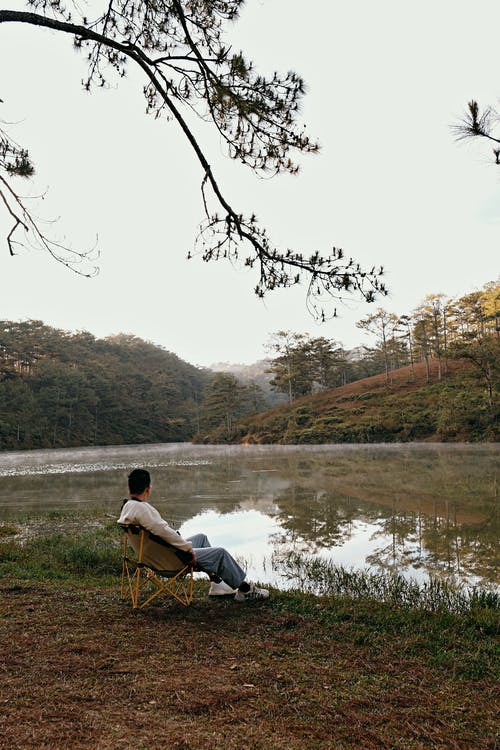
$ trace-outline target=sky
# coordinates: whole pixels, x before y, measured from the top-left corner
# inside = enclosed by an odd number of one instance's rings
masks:
[[[99,275],[90,279],[78,276],[38,251],[23,251],[11,259],[6,243],[11,221],[0,203],[0,318],[12,320],[36,319],[68,331],[86,330],[99,337],[125,332],[158,344],[194,365],[206,366],[219,362],[250,364],[264,357],[271,333],[287,330],[332,338],[349,348],[372,342],[355,324],[380,306],[399,315],[411,313],[427,294],[463,295],[497,278],[500,271],[500,173],[492,162],[490,149],[479,143],[457,143],[451,130],[471,99],[497,106],[500,88],[497,30],[500,23],[500,3],[488,0],[474,6],[464,0],[351,0],[248,0],[240,19],[228,29],[228,40],[252,59],[261,72],[296,70],[304,77],[307,88],[300,115],[311,137],[321,143],[320,155],[298,156],[300,175],[263,179],[225,157],[223,148],[205,127],[195,125],[217,178],[236,211],[256,214],[278,247],[327,254],[334,245],[366,266],[383,265],[390,295],[369,306],[357,298],[337,305],[338,317],[320,325],[307,310],[305,286],[272,292],[262,301],[255,296],[256,273],[221,261],[205,265],[198,257],[188,261],[203,214],[200,167],[176,124],[146,116],[140,76],[133,74],[108,90],[85,93],[79,83],[86,73],[84,59],[73,51],[71,36],[20,25],[0,24],[0,119],[9,122],[9,133],[31,152],[38,172],[32,182],[20,184],[22,192],[45,196],[32,206],[39,217],[58,221],[50,227],[55,236],[85,248],[99,242]],[[3,9],[26,9],[22,2],[2,0]]]

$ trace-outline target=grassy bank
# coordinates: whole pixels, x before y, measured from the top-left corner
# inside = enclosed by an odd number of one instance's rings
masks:
[[[385,375],[377,375],[354,382],[344,386],[300,398],[290,404],[284,404],[252,417],[242,418],[229,433],[220,430],[197,436],[198,442],[223,442],[273,444],[369,443],[422,441],[427,440],[456,442],[499,441],[499,405],[497,388],[493,403],[489,404],[484,385],[467,362],[449,360],[447,377],[438,380],[437,363],[432,361],[430,367],[430,382],[427,382],[425,366],[421,363],[393,371],[388,381]]]
[[[417,597],[397,603],[384,601],[366,575],[342,589],[334,575],[328,585],[325,571],[299,569],[304,590],[321,582],[322,595],[296,591],[273,591],[269,602],[238,605],[233,600],[208,600],[206,581],[197,581],[194,605],[187,609],[169,601],[136,613],[118,599],[119,539],[113,519],[82,518],[74,520],[55,514],[49,519],[25,519],[0,526],[0,629],[4,648],[0,745],[12,748],[138,748],[213,749],[378,748],[498,748],[498,638],[500,618],[497,598],[484,595],[447,607],[445,596],[426,603]]]

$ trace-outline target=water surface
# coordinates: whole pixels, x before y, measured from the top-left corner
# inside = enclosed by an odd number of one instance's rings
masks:
[[[292,446],[195,446],[188,444],[164,444],[160,445],[51,450],[0,454],[0,520],[6,520],[24,512],[39,515],[52,510],[98,508],[104,514],[118,514],[121,498],[126,496],[126,476],[133,467],[147,467],[153,475],[153,502],[169,522],[187,536],[200,530],[208,534],[213,544],[225,546],[246,564],[251,577],[284,585],[270,563],[272,554],[285,555],[292,550],[324,557],[349,567],[397,571],[423,581],[429,574],[494,587],[499,581],[499,508],[498,475],[500,445],[438,444]]]

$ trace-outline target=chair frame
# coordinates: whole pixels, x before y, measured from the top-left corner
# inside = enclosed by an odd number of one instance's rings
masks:
[[[193,598],[193,565],[184,563],[179,559],[180,567],[176,570],[160,570],[142,561],[145,540],[148,536],[155,542],[176,550],[170,544],[138,525],[121,525],[124,532],[123,547],[123,556],[120,599],[130,599],[133,609],[142,609],[160,595],[171,596],[183,606],[189,606]],[[140,534],[139,551],[136,558],[128,556],[128,548],[130,543],[129,534]],[[144,599],[145,591],[153,585],[153,591]]]

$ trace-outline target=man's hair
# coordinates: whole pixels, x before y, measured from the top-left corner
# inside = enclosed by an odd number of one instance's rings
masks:
[[[148,471],[144,469],[135,469],[128,475],[128,484],[129,490],[131,494],[141,494],[147,488],[151,485],[151,479],[150,475]]]

